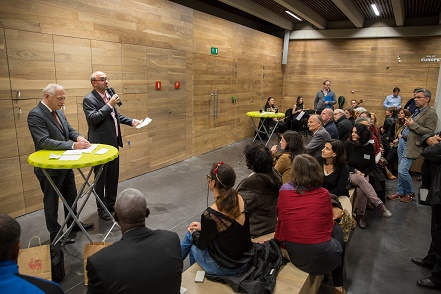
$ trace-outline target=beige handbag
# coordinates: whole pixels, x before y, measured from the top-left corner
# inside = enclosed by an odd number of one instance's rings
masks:
[[[87,258],[92,255],[104,248],[114,243],[110,242],[95,242],[95,237],[100,236],[104,238],[105,237],[101,234],[96,234],[93,239],[94,240],[90,243],[85,245],[84,250],[84,275],[85,285],[88,285],[88,280],[86,267],[87,265]],[[112,234],[112,240],[114,237],[113,232]]]

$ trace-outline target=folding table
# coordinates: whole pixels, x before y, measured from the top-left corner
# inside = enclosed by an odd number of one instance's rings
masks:
[[[75,223],[76,223],[91,242],[93,241],[90,236],[84,228],[78,218],[86,203],[91,193],[93,193],[101,206],[105,211],[111,215],[103,203],[94,190],[96,184],[103,169],[104,164],[113,160],[118,157],[118,149],[112,146],[103,144],[99,144],[91,153],[82,153],[80,158],[76,160],[62,160],[54,158],[50,158],[51,155],[60,156],[67,150],[40,150],[33,153],[28,157],[28,163],[35,167],[41,168],[47,178],[67,209],[69,213],[51,245],[53,245],[59,242],[66,234],[67,237]],[[88,196],[78,210],[76,216],[75,214],[55,184],[46,169],[73,169],[77,168],[84,180],[84,181],[72,206],[76,207],[78,200],[84,195]],[[100,166],[99,171],[94,179],[90,184],[90,178],[95,166]],[[74,221],[64,234],[63,230],[67,223],[70,217],[72,217]],[[91,167],[86,177],[80,169],[86,167]],[[109,231],[110,232],[116,224],[114,218],[112,216],[113,225]],[[98,153],[103,149],[107,149],[107,152],[100,154]],[[106,239],[109,233],[108,232],[104,239]]]

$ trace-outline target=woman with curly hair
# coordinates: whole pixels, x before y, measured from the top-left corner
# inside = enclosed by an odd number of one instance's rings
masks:
[[[351,140],[344,143],[345,150],[350,174],[349,175],[351,183],[357,187],[356,193],[356,215],[358,226],[363,229],[364,229],[368,226],[363,218],[368,200],[381,211],[384,217],[388,218],[392,216],[392,214],[378,197],[374,189],[370,183],[368,176],[375,167],[375,157],[374,146],[369,142],[371,139],[371,133],[369,129],[366,125],[357,122],[352,131]]]
[[[275,231],[277,220],[276,208],[279,190],[282,184],[282,178],[278,171],[273,168],[273,158],[269,149],[265,146],[261,144],[246,145],[244,152],[245,154],[247,167],[253,171],[250,175],[241,181],[237,187],[238,193],[243,197],[246,202],[246,208],[250,218],[250,233],[252,237],[258,237]]]
[[[295,131],[286,131],[282,136],[280,142],[282,152],[277,153],[277,145],[272,146],[271,151],[276,161],[275,168],[282,176],[283,185],[289,181],[291,177],[292,164],[293,160],[296,155],[305,153],[306,151],[303,141],[303,137],[299,133]]]
[[[219,276],[234,275],[239,273],[246,269],[252,257],[251,251],[253,247],[250,235],[249,218],[248,214],[245,210],[244,200],[233,187],[235,183],[236,177],[234,169],[228,164],[222,162],[214,164],[207,176],[209,190],[210,189],[213,193],[215,203],[205,209],[201,216],[201,222],[193,222],[188,226],[188,231],[181,243],[182,257],[184,260],[190,254],[190,265],[196,262],[203,268],[206,273]]]

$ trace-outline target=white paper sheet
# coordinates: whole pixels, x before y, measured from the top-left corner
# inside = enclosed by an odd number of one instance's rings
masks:
[[[60,159],[61,157],[61,155],[52,154],[51,152],[50,157],[50,159]]]
[[[62,154],[65,155],[77,155],[82,154],[82,150],[76,149],[78,150],[67,150]]]
[[[99,144],[90,144],[92,145],[88,148],[84,149],[79,149],[84,153],[93,153],[91,152],[97,148]]]
[[[152,120],[151,118],[147,117],[140,123],[140,124],[135,127],[138,129],[139,129],[149,124]]]
[[[102,148],[95,153],[95,154],[99,154],[100,155],[104,154],[110,150],[106,148]]]
[[[78,154],[80,155],[64,155],[58,160],[68,161],[72,161],[79,160],[81,158],[82,154]]]
[[[300,112],[299,114],[296,118],[297,121],[298,119],[298,121],[302,118],[305,113],[304,111]]]

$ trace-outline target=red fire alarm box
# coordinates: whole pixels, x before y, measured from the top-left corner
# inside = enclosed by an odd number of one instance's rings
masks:
[[[156,89],[157,90],[161,90],[162,86],[162,82],[160,81],[156,81],[155,85]]]
[[[179,81],[175,81],[174,86],[175,84],[175,89],[178,90],[180,89],[180,82]]]

